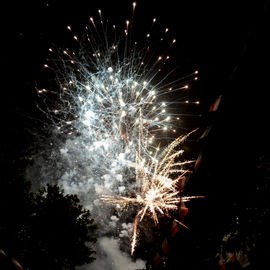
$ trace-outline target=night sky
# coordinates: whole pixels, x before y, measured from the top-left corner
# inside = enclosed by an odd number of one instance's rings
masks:
[[[212,123],[212,130],[205,143],[198,142],[197,150],[201,149],[204,158],[201,167],[189,186],[191,192],[206,195],[206,200],[194,203],[192,210],[194,214],[194,227],[197,233],[200,225],[202,233],[220,227],[237,207],[253,204],[250,196],[257,187],[256,178],[256,169],[258,165],[258,158],[262,155],[269,155],[269,102],[267,96],[269,89],[269,27],[269,1],[191,1],[164,1],[142,0],[137,2],[135,21],[138,31],[154,18],[159,20],[160,26],[169,28],[177,40],[177,47],[172,51],[173,58],[183,74],[198,69],[200,73],[194,92],[201,103],[200,108],[203,116],[199,123],[202,129]],[[78,0],[71,3],[60,0],[37,1],[31,4],[27,1],[12,1],[8,4],[1,4],[1,40],[0,44],[1,78],[1,154],[8,159],[17,159],[31,144],[31,138],[28,134],[31,129],[38,129],[36,118],[40,116],[35,107],[37,100],[35,88],[44,77],[42,67],[48,55],[48,49],[52,44],[69,47],[71,37],[67,35],[66,26],[71,25],[75,31],[81,33],[90,16],[97,16],[97,9],[102,9],[104,17],[111,19],[116,25],[124,25],[126,19],[130,18],[132,11],[131,1],[90,1]],[[218,111],[211,114],[207,111],[211,104],[220,95],[224,96]]]

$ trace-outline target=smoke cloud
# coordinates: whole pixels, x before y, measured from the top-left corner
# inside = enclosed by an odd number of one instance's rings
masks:
[[[141,260],[132,261],[130,257],[119,249],[119,242],[117,239],[105,237],[99,239],[97,247],[98,258],[92,264],[76,268],[79,270],[124,270],[122,269],[129,270],[144,269],[145,265],[145,262]]]

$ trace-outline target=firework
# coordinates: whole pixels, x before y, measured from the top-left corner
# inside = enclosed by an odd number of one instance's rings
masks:
[[[50,158],[56,155],[56,165],[45,169],[47,179],[56,176],[48,176],[48,172],[59,171],[54,174],[60,177],[59,183],[68,192],[74,192],[78,193],[84,204],[92,210],[95,218],[98,222],[104,223],[104,212],[100,213],[101,209],[100,198],[108,204],[135,205],[140,206],[134,222],[131,253],[133,253],[136,244],[138,223],[142,221],[147,213],[152,216],[154,223],[158,223],[158,214],[170,216],[170,211],[178,209],[180,201],[186,201],[194,197],[181,197],[179,185],[189,171],[186,167],[194,161],[179,161],[184,150],[178,148],[190,134],[178,138],[171,143],[162,152],[160,144],[164,144],[171,140],[172,134],[177,132],[180,114],[171,107],[187,102],[175,98],[171,101],[167,101],[167,96],[178,91],[188,89],[187,81],[197,80],[198,70],[183,78],[170,81],[171,72],[167,72],[165,67],[170,58],[166,49],[157,55],[153,54],[148,32],[144,46],[140,46],[131,38],[130,31],[133,22],[126,20],[125,28],[120,31],[120,39],[115,38],[117,31],[115,26],[105,25],[100,9],[99,12],[99,21],[90,16],[90,26],[86,26],[87,32],[82,39],[73,33],[71,26],[67,27],[78,47],[78,51],[72,51],[68,49],[48,49],[52,55],[56,52],[63,56],[59,59],[46,63],[43,68],[55,70],[60,89],[56,91],[45,89],[38,89],[38,95],[44,96],[45,108],[41,108],[55,125],[56,138],[60,136],[62,141],[54,144],[58,147],[54,154],[49,153]],[[175,39],[168,36],[167,27],[162,35],[161,42],[168,41],[168,48],[176,43]],[[133,16],[137,4],[133,3]],[[156,23],[156,19],[152,19],[152,27]],[[128,192],[135,195],[131,197],[127,197]]]
[[[136,176],[139,180],[140,185],[137,189],[134,197],[112,196],[102,196],[103,201],[110,204],[117,204],[121,206],[134,205],[140,206],[135,218],[131,247],[131,255],[134,252],[136,244],[138,222],[141,222],[146,214],[151,215],[155,224],[158,224],[158,213],[170,217],[170,211],[179,209],[179,204],[194,198],[200,198],[203,196],[181,196],[180,182],[185,178],[185,174],[189,172],[189,170],[183,168],[187,165],[195,161],[187,161],[181,162],[177,161],[182,154],[184,150],[175,150],[193,131],[185,136],[180,137],[175,140],[160,153],[157,150],[154,156],[145,163],[145,157],[137,156],[135,164],[130,164],[130,166],[134,167],[136,171]],[[186,228],[184,224],[176,220],[180,224]]]
[[[98,147],[107,147],[112,144],[117,144],[121,141],[120,145],[128,151],[128,145],[140,145],[138,134],[140,120],[143,126],[143,136],[147,143],[147,151],[160,132],[176,132],[180,116],[166,107],[186,102],[174,99],[173,102],[165,102],[166,96],[170,93],[188,88],[187,81],[197,80],[198,70],[184,78],[168,81],[171,71],[160,75],[164,65],[169,61],[170,57],[167,53],[167,49],[158,55],[153,55],[149,41],[140,49],[136,41],[132,42],[129,32],[130,21],[126,21],[125,33],[124,38],[110,42],[108,33],[104,31],[104,23],[102,17],[101,10],[98,10],[100,20],[98,25],[91,16],[90,18],[91,25],[85,28],[89,31],[85,37],[88,43],[77,54],[67,49],[62,50],[62,60],[53,61],[52,66],[46,63],[43,67],[56,69],[58,83],[60,87],[60,97],[58,105],[54,102],[53,109],[48,105],[49,116],[63,134],[72,135],[77,132],[87,131],[93,142],[88,144]],[[79,42],[78,36],[73,33],[71,26],[66,27],[72,34],[75,42]],[[169,47],[175,44],[177,40],[168,38]],[[111,35],[116,36],[116,30],[113,24]],[[37,91],[41,95],[49,91],[42,89]],[[103,37],[98,33],[98,26],[102,29]],[[133,16],[137,3],[133,3]],[[163,34],[168,35],[168,27]],[[50,47],[50,52],[55,52]],[[153,24],[157,21],[153,19]],[[198,101],[192,103],[198,104]]]

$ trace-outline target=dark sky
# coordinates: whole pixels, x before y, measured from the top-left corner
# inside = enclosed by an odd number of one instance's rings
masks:
[[[269,132],[268,127],[269,108],[267,94],[269,90],[269,36],[269,1],[199,1],[191,0],[167,1],[142,0],[137,2],[135,21],[139,29],[144,29],[145,23],[155,17],[159,20],[161,26],[170,28],[177,40],[177,48],[174,52],[174,57],[184,71],[198,68],[200,72],[200,79],[198,83],[196,93],[201,101],[204,118],[202,125],[213,122],[213,129],[203,149],[205,160],[199,176],[195,177],[192,189],[210,196],[217,202],[213,208],[217,211],[229,211],[225,205],[233,205],[234,201],[248,201],[248,193],[253,189],[257,156],[269,152]],[[25,137],[24,127],[31,127],[31,120],[23,115],[30,115],[36,103],[34,88],[41,75],[42,66],[46,58],[48,49],[52,44],[69,45],[65,26],[70,25],[80,32],[90,16],[97,16],[97,9],[102,9],[103,14],[118,25],[123,25],[132,12],[131,1],[87,1],[83,0],[71,1],[42,1],[38,0],[31,4],[26,1],[11,1],[7,4],[1,4],[1,49],[0,53],[1,69],[1,114],[2,118],[1,131],[3,149],[15,158],[17,149],[23,149],[29,142]],[[221,93],[224,97],[219,112],[213,116],[207,113],[209,106]]]

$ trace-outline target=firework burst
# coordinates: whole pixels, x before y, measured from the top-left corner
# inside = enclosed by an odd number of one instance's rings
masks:
[[[48,172],[62,171],[59,182],[66,192],[77,192],[85,205],[91,209],[96,220],[104,224],[104,211],[100,215],[101,207],[100,200],[109,204],[118,204],[125,206],[133,204],[139,206],[134,222],[131,250],[133,254],[136,244],[138,223],[142,221],[146,215],[150,215],[157,225],[159,215],[170,216],[170,211],[178,209],[180,203],[195,197],[181,197],[181,190],[179,185],[189,171],[186,167],[194,161],[179,161],[183,151],[180,146],[190,134],[178,137],[163,150],[160,145],[172,140],[170,134],[177,133],[180,114],[173,108],[187,102],[179,99],[173,94],[177,91],[188,89],[187,81],[197,80],[198,70],[183,78],[170,81],[171,72],[166,72],[165,66],[170,59],[166,49],[158,55],[153,54],[149,34],[146,35],[146,41],[144,46],[139,48],[139,44],[131,39],[130,31],[133,21],[126,21],[125,28],[121,30],[120,39],[116,38],[117,31],[115,26],[105,25],[100,9],[99,12],[99,21],[90,16],[90,25],[86,27],[87,31],[81,42],[79,36],[73,33],[71,26],[67,27],[79,49],[75,52],[68,49],[49,49],[51,54],[60,53],[62,57],[45,64],[44,68],[56,71],[59,90],[38,89],[39,96],[44,96],[45,107],[40,106],[54,124],[57,136],[62,138],[62,142],[58,146],[55,156],[58,167],[45,168],[46,174],[45,179],[56,177],[48,176]],[[168,29],[162,32],[161,42],[167,41],[169,49],[177,41],[168,37]],[[173,101],[166,101],[168,96],[174,96]],[[137,4],[133,3],[133,16]],[[152,27],[156,23],[156,19],[152,19]],[[129,192],[135,195],[128,197]],[[118,216],[125,214],[119,211]],[[126,179],[134,179],[131,183]],[[50,160],[53,155],[49,152]],[[115,38],[109,40],[110,35]],[[54,173],[59,177],[59,172]]]
[[[177,210],[181,202],[185,202],[195,198],[200,198],[203,196],[181,196],[181,189],[180,185],[182,180],[185,179],[185,174],[191,171],[184,169],[187,165],[195,161],[188,161],[180,162],[176,160],[183,154],[183,150],[175,150],[193,131],[187,135],[179,137],[175,140],[160,153],[159,153],[157,149],[155,155],[145,163],[145,157],[137,156],[135,164],[130,164],[130,166],[135,168],[137,177],[139,184],[133,197],[113,196],[103,195],[102,199],[105,203],[120,205],[121,207],[129,205],[138,205],[139,209],[134,220],[134,224],[131,247],[131,254],[133,254],[136,246],[138,222],[141,222],[146,214],[151,216],[155,224],[158,224],[158,214],[169,217],[172,210]],[[184,227],[187,227],[179,221],[175,220]]]

